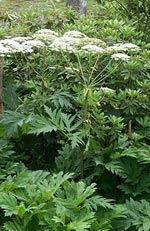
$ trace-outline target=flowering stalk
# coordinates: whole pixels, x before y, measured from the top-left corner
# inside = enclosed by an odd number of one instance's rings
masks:
[[[3,99],[2,95],[3,91],[3,58],[0,58],[0,113],[3,113],[4,109],[3,104]]]
[[[131,139],[132,137],[132,122],[131,118],[128,122],[128,135]]]

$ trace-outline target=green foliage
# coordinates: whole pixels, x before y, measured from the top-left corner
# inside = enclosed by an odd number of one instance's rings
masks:
[[[141,231],[141,230],[145,231],[149,231],[150,229],[149,218],[150,220],[150,203],[148,201],[144,200],[139,201],[135,201],[132,199],[131,198],[129,202],[128,200],[126,204],[127,208],[128,212],[129,210],[128,216],[128,220],[131,225],[131,227],[135,227],[137,229],[135,230]]]
[[[81,181],[77,183],[69,180],[72,176],[72,174],[64,174],[61,172],[57,174],[50,175],[50,172],[38,171],[25,171],[17,174],[12,177],[10,176],[1,184],[0,191],[0,207],[4,212],[4,216],[8,217],[7,218],[7,222],[3,223],[4,230],[31,230],[35,228],[38,230],[47,230],[51,229],[56,230],[76,230],[85,231],[89,229],[91,225],[95,220],[95,212],[98,208],[100,206],[107,208],[112,208],[110,202],[104,198],[97,196],[92,195],[95,191],[95,184],[91,184],[90,186],[86,187],[85,183]]]
[[[37,29],[53,29],[61,36],[71,30],[79,30],[89,37],[84,38],[83,45],[94,44],[106,49],[104,53],[88,52],[80,52],[80,45],[75,46],[78,52],[70,53],[66,51],[52,50],[47,46],[43,48],[35,48],[34,53],[22,54],[17,53],[10,57],[5,57],[3,97],[5,111],[0,117],[0,231],[15,231],[46,231],[50,230],[59,231],[73,230],[84,231],[150,231],[149,223],[150,177],[149,169],[150,165],[150,119],[149,115],[150,105],[150,72],[149,16],[149,1],[115,1],[100,1],[100,5],[89,1],[91,8],[90,13],[84,18],[79,16],[70,9],[58,9],[52,5],[46,10],[43,6],[20,11],[16,14],[4,12],[0,20],[2,26],[0,30],[0,37],[32,36]],[[112,51],[110,47],[117,43],[122,44],[133,43],[139,46],[140,50],[129,49]],[[111,55],[115,53],[130,55],[130,60],[113,59]]]

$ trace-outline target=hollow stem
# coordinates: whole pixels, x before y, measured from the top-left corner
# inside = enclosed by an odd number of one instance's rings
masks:
[[[3,66],[4,66],[3,62],[3,58],[0,58],[0,113],[3,113],[4,112],[3,99],[3,95],[2,97],[3,91]]]
[[[128,135],[131,139],[132,137],[132,120],[129,120],[128,123]]]

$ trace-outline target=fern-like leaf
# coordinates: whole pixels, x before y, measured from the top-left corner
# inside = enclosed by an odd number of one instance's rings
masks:
[[[6,231],[26,231],[26,228],[24,227],[16,221],[9,221],[5,223],[4,228]]]

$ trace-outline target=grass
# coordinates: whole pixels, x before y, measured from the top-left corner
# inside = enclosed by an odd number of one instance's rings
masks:
[[[6,13],[18,13],[24,11],[36,11],[38,12],[43,10],[47,10],[51,8],[56,8],[65,7],[65,2],[64,0],[60,3],[59,3],[54,0],[0,0],[0,14],[1,16]],[[89,13],[93,13],[98,12],[98,5],[96,1],[97,0],[88,0],[88,5],[87,3]]]
[[[60,3],[56,2],[56,0],[0,0],[0,39],[2,39],[7,36],[25,35],[29,35],[33,32],[41,28],[48,28],[53,29],[60,28],[61,30],[61,25],[68,23],[68,21],[64,19],[67,18],[71,17],[71,13],[70,16],[63,14],[63,11],[64,13],[66,8],[65,5],[65,0],[64,0]],[[91,14],[97,16],[100,11],[97,3],[96,0],[88,0],[88,8],[87,6],[88,15],[86,16],[90,16]],[[57,23],[58,21],[59,25]]]
[[[1,12],[8,12],[10,13],[19,12],[23,10],[26,11],[34,10],[32,11],[38,10],[39,12],[39,7],[42,11],[42,9],[46,8],[46,9],[53,6],[54,7],[56,6],[55,2],[48,0],[5,0],[0,2],[0,6]],[[62,3],[61,4],[62,6]]]

